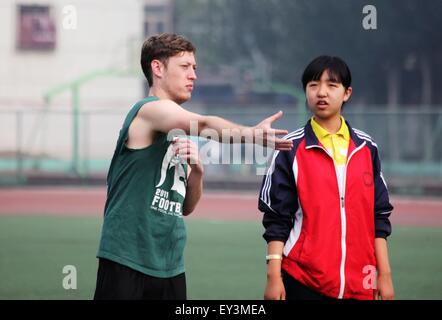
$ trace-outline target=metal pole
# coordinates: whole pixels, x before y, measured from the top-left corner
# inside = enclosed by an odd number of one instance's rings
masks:
[[[79,167],[79,109],[79,88],[77,84],[72,87],[72,173],[77,176],[80,174]]]
[[[89,172],[89,143],[90,139],[89,134],[90,115],[87,111],[82,113],[83,119],[82,117],[83,129],[83,161],[82,172],[84,176],[88,176]]]
[[[23,171],[23,166],[22,145],[22,127],[23,129],[22,122],[22,117],[23,115],[21,110],[16,111],[16,146],[17,150],[16,159],[17,159],[16,176],[17,181],[20,185],[24,180]]]

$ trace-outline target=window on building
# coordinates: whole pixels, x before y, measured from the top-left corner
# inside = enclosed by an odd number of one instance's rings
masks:
[[[149,22],[144,22],[144,36],[148,36],[149,34]]]
[[[172,23],[173,7],[168,3],[161,5],[144,5],[144,25],[143,29],[145,37],[166,32],[172,32],[173,28]]]
[[[157,22],[157,33],[163,33],[165,28],[164,27],[164,23],[162,22]]]
[[[145,14],[164,14],[167,10],[166,6],[164,5],[145,5],[144,10]]]
[[[51,16],[50,7],[42,5],[20,5],[16,8],[18,9],[17,30],[17,47],[21,50],[54,50],[56,43],[56,25],[53,17]]]

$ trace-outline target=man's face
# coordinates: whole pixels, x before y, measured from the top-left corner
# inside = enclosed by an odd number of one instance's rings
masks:
[[[172,100],[179,104],[181,104],[189,100],[194,87],[194,82],[197,78],[196,73],[196,60],[193,52],[182,52],[172,57],[170,57],[166,65],[164,65],[162,75],[162,85],[164,90]]]
[[[306,90],[306,94],[308,106],[315,116],[323,120],[327,120],[340,115],[342,104],[350,98],[352,90],[350,86],[347,90],[342,84],[335,81],[330,78],[328,70],[325,70],[322,74],[320,79],[316,81],[311,81],[307,83]]]

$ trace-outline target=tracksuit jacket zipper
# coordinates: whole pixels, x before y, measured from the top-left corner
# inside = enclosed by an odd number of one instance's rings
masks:
[[[346,225],[345,202],[346,174],[348,165],[351,159],[354,154],[365,146],[366,142],[364,141],[360,146],[354,149],[348,158],[345,165],[343,176],[342,190],[341,191],[339,180],[339,175],[337,171],[337,166],[335,161],[332,155],[323,147],[319,145],[312,145],[306,148],[309,149],[315,147],[321,149],[332,159],[335,169],[336,178],[338,186],[340,201],[341,230],[341,245],[342,255],[340,269],[340,288],[339,292],[338,299],[342,299],[344,294],[345,284],[345,271],[346,249]]]

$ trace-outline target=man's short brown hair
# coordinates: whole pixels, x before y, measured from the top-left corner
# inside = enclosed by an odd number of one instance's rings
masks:
[[[194,52],[197,50],[191,42],[182,36],[175,34],[164,33],[159,35],[148,38],[143,44],[141,54],[141,66],[144,74],[148,80],[149,86],[153,85],[151,62],[156,59],[167,65],[168,59],[173,56],[181,52]]]

